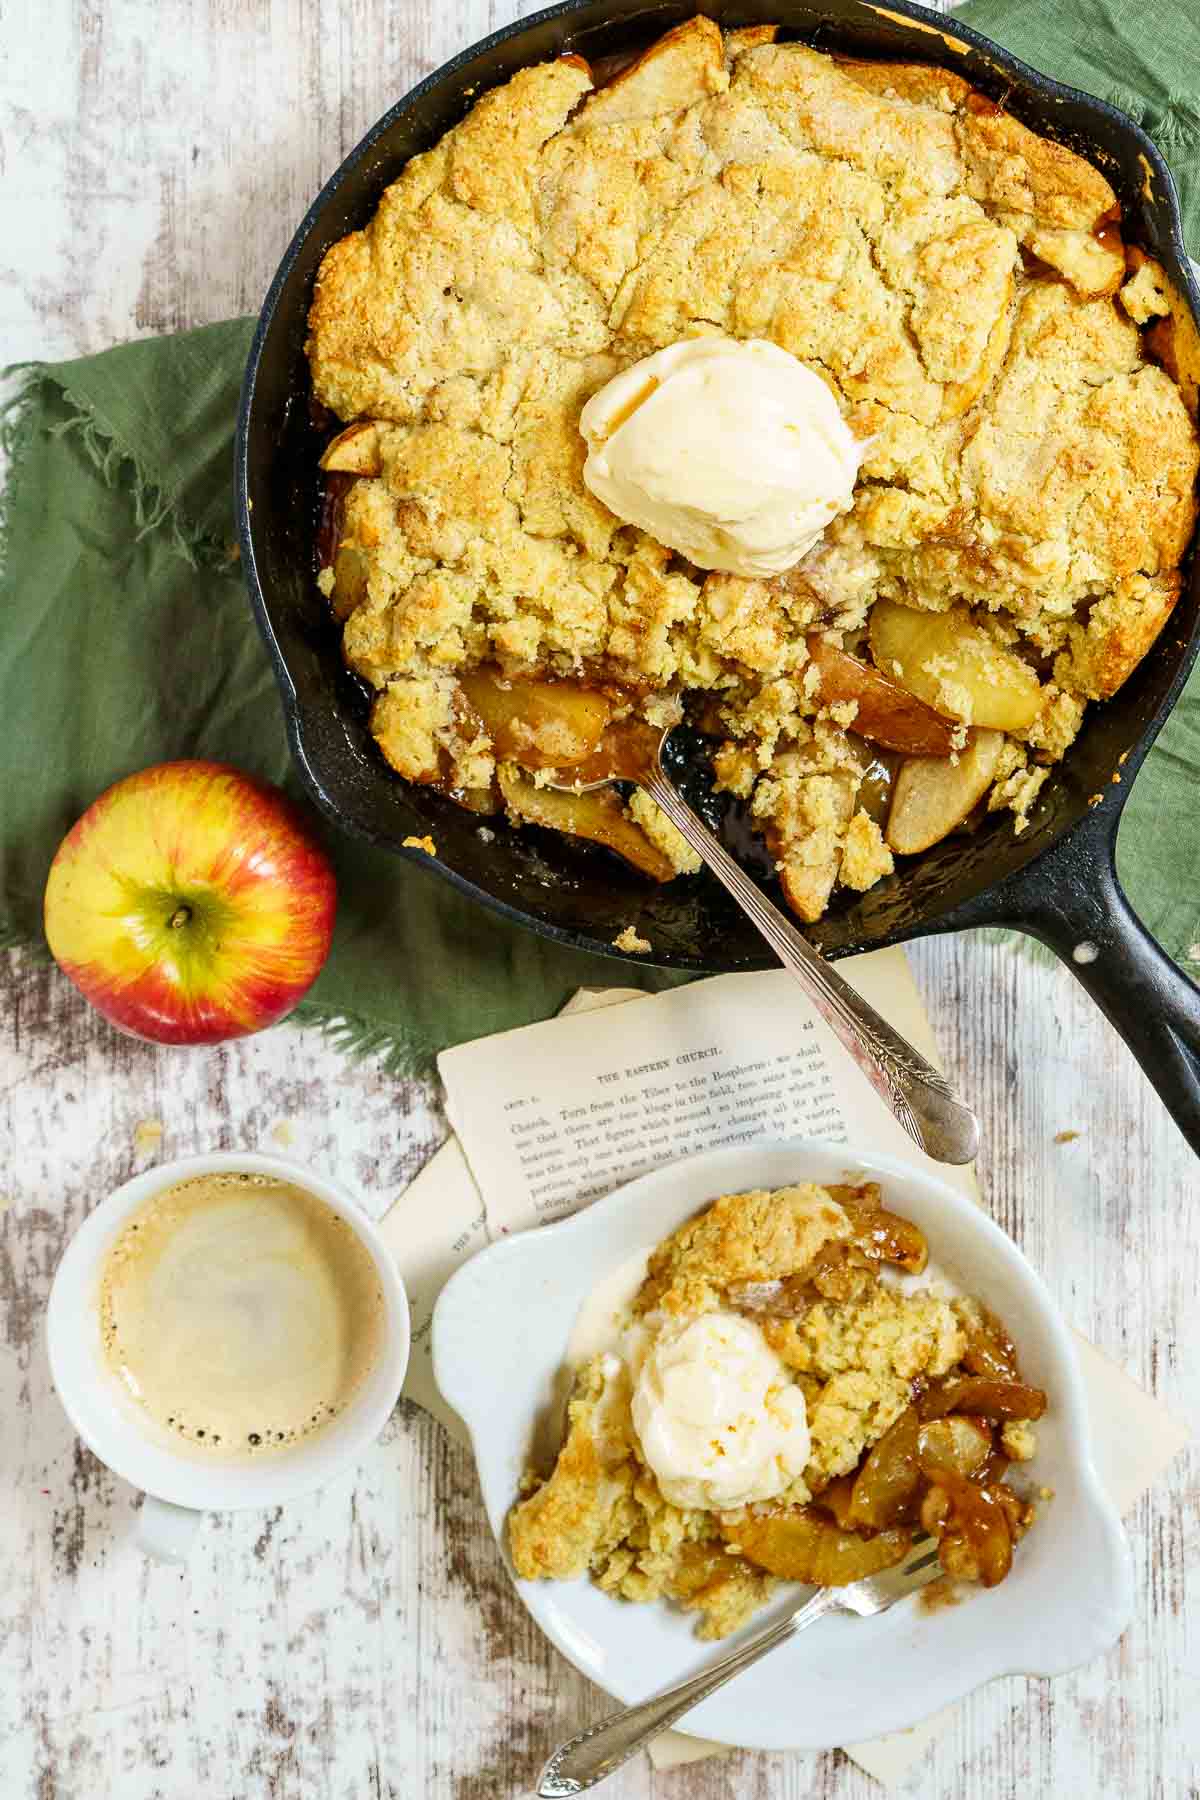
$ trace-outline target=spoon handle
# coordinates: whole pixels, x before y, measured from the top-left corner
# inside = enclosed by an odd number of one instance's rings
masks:
[[[844,981],[736,863],[670,781],[657,758],[639,782],[759,930],[908,1134],[934,1160],[959,1165],[975,1159],[980,1131],[976,1116],[958,1099],[942,1075],[845,981]]]
[[[799,1610],[767,1626],[716,1663],[642,1703],[618,1710],[568,1740],[555,1751],[542,1771],[537,1790],[540,1800],[566,1800],[604,1780],[653,1738],[665,1730],[697,1704],[770,1651],[837,1605],[831,1589],[821,1589]]]

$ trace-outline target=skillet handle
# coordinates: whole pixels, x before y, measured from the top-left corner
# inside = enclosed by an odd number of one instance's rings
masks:
[[[1043,893],[1021,921],[1021,928],[1045,942],[1070,968],[1126,1042],[1193,1151],[1200,1155],[1200,990],[1158,945],[1134,913],[1117,878],[1112,841],[1108,836],[1099,841],[1093,836],[1086,869],[1076,868],[1074,880],[1051,899]]]

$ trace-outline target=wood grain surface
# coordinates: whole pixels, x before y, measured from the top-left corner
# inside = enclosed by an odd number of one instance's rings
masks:
[[[17,952],[0,960],[0,1663],[0,1797],[13,1800],[503,1800],[526,1793],[553,1742],[604,1710],[605,1700],[543,1643],[512,1593],[482,1514],[470,1459],[405,1402],[356,1476],[279,1512],[213,1517],[185,1571],[147,1564],[132,1543],[137,1498],[76,1442],[51,1391],[41,1332],[45,1299],[60,1249],[93,1204],[140,1166],[214,1146],[275,1149],[342,1178],[381,1214],[445,1133],[435,1090],[348,1061],[313,1033],[282,1028],[218,1051],[159,1051],[116,1037],[54,971]],[[388,104],[455,50],[517,14],[509,0],[114,0],[104,6],[9,0],[4,17],[0,335],[5,357],[59,356],[255,308],[294,226],[323,179]],[[1200,1403],[1198,1168],[1122,1045],[1066,972],[981,935],[921,944],[911,955],[950,1070],[985,1118],[981,1179],[991,1211],[1041,1268],[1070,1320],[1185,1419]],[[1004,1680],[971,1698],[904,1788],[911,1796],[1001,1800],[1200,1795],[1200,1654],[1194,1622],[1200,1597],[1200,1457],[1189,1451],[1130,1521],[1139,1596],[1134,1624],[1108,1659],[1053,1683]],[[655,1776],[643,1758],[610,1782],[613,1800],[868,1800],[876,1785],[839,1753],[819,1757],[739,1755]]]

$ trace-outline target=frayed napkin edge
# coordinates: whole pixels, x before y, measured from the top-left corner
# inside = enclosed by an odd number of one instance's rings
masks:
[[[129,471],[136,542],[154,533],[165,532],[165,547],[191,568],[232,568],[228,543],[215,539],[185,517],[177,496],[150,475],[140,458],[92,402],[60,381],[48,365],[36,362],[9,365],[0,371],[0,379],[18,381],[17,390],[0,404],[0,451],[5,463],[3,488],[0,492],[0,583],[6,579],[13,500],[35,437],[36,402],[44,386],[54,387],[69,411],[68,417],[46,428],[53,437],[77,437],[85,455],[108,488],[123,484]]]

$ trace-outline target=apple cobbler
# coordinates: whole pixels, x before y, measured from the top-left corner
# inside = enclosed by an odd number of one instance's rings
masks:
[[[901,1563],[919,1533],[935,1538],[948,1576],[993,1587],[1008,1575],[1015,1545],[1034,1520],[1034,1508],[1004,1479],[1008,1464],[1032,1459],[1046,1395],[1021,1381],[1015,1349],[1002,1323],[977,1301],[928,1278],[926,1240],[916,1225],[885,1208],[877,1184],[848,1187],[805,1185],[721,1197],[655,1249],[614,1349],[597,1353],[578,1370],[565,1440],[547,1479],[531,1471],[508,1523],[514,1566],[524,1578],[574,1579],[589,1574],[601,1588],[635,1602],[669,1598],[701,1614],[700,1636],[721,1637],[744,1623],[780,1579],[820,1586],[841,1586]]]
[[[433,784],[470,806],[602,842],[659,882],[697,865],[676,830],[644,795],[562,793],[554,784],[609,772],[630,719],[665,727],[681,710],[711,739],[716,787],[741,799],[772,852],[790,906],[816,920],[838,882],[859,891],[985,810],[1010,809],[1018,830],[1090,703],[1113,695],[1154,641],[1173,607],[1196,510],[1195,388],[1180,350],[1185,322],[1160,267],[1123,242],[1115,193],[1090,163],[1027,128],[948,70],[829,57],[762,26],[726,33],[699,17],[675,29],[604,85],[577,55],[525,69],[491,93],[387,189],[371,222],[329,249],[316,282],[307,349],[316,398],[344,425],[323,456],[334,520],[318,580],[344,630],[344,658],[373,692],[372,731],[386,760],[409,782]],[[584,406],[635,363],[705,338],[789,356],[824,384],[855,444],[856,478],[793,566],[761,577],[701,566],[604,504],[620,483],[585,480]],[[753,463],[758,439],[729,443],[729,466]],[[627,403],[648,405],[652,378]]]

